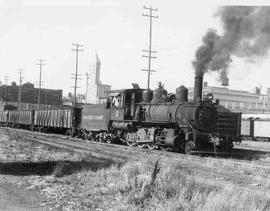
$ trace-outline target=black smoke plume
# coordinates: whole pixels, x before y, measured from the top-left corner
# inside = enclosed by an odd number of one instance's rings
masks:
[[[203,76],[204,73],[208,71],[218,71],[220,74],[220,81],[228,80],[227,72],[231,62],[232,62],[232,56],[246,58],[252,58],[253,60],[259,57],[267,56],[270,45],[270,7],[268,6],[259,7],[255,6],[228,6],[220,8],[216,15],[220,18],[223,28],[223,35],[218,35],[216,30],[210,29],[208,31],[202,40],[203,44],[197,49],[193,63],[196,75]]]

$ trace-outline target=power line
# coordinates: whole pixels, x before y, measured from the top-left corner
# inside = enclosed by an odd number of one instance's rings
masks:
[[[46,61],[42,59],[42,58],[38,60],[40,62],[36,64],[39,66],[39,82],[38,80],[39,85],[38,100],[38,108],[40,107],[41,95],[41,87],[42,83],[41,79],[42,75],[42,67],[46,64],[42,63]]]
[[[76,62],[75,71],[75,75],[73,74],[75,76],[74,80],[75,78],[74,91],[74,103],[75,109],[77,105],[75,104],[77,104],[76,99],[77,86],[78,74],[78,53],[79,51],[83,51],[83,49],[79,49],[83,47],[83,45],[79,45],[78,43],[74,44],[71,44],[76,48],[71,50],[74,51],[76,51]]]
[[[19,77],[19,88],[18,92],[19,90],[18,95],[18,106],[17,106],[20,111],[21,100],[22,92],[22,79],[23,79],[22,75],[23,69],[19,69],[19,73],[18,71]]]
[[[146,10],[149,10],[150,14],[143,14],[143,16],[149,18],[150,22],[149,40],[149,48],[148,50],[144,50],[142,51],[149,54],[141,56],[148,58],[148,69],[142,69],[142,71],[147,71],[147,89],[149,89],[150,85],[150,76],[151,72],[156,72],[156,71],[151,69],[151,59],[157,58],[156,56],[152,56],[152,54],[157,53],[157,51],[153,51],[152,48],[152,22],[153,18],[158,18],[158,16],[153,15],[153,11],[156,12],[158,11],[157,8],[148,7],[144,6],[145,11]]]

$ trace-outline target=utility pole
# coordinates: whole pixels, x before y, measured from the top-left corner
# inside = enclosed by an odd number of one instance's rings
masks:
[[[155,16],[151,13],[159,11],[157,9],[157,8],[148,7],[144,6],[145,11],[146,10],[149,10],[150,14],[143,14],[143,16],[149,18],[150,22],[149,42],[149,49],[147,50],[142,50],[149,55],[142,55],[143,57],[147,57],[148,59],[148,69],[142,69],[142,71],[147,71],[147,89],[149,89],[150,85],[150,76],[151,72],[156,72],[156,71],[151,69],[151,59],[156,58],[156,56],[152,56],[152,54],[157,53],[157,51],[152,51],[152,22],[153,18],[158,18],[158,16]]]
[[[6,106],[7,98],[7,92],[8,80],[9,76],[5,76],[5,104]]]
[[[83,47],[83,45],[79,45],[78,43],[74,44],[71,44],[76,48],[71,50],[74,51],[76,51],[76,63],[75,70],[75,74],[71,74],[73,75],[75,80],[74,89],[74,106],[76,109],[77,103],[76,97],[77,91],[77,80],[79,79],[78,76],[79,76],[78,73],[78,53],[79,51],[83,51],[83,49],[79,49]]]
[[[42,83],[41,79],[42,73],[42,66],[43,66],[46,64],[42,62],[45,62],[45,60],[43,60],[42,58],[38,60],[40,62],[36,64],[39,66],[39,79],[38,83],[39,85],[38,100],[38,108],[40,107],[41,97],[41,87]]]
[[[19,90],[18,95],[18,106],[17,106],[20,111],[21,100],[22,90],[22,79],[23,79],[22,75],[23,69],[19,69],[19,73],[18,71],[19,77],[19,88],[18,92]]]
[[[89,78],[90,78],[88,73],[86,73],[86,87],[85,100],[85,104],[87,104],[87,100],[88,90],[89,82]]]

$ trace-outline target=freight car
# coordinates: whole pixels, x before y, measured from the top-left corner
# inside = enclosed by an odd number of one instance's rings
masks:
[[[218,101],[213,102],[213,97],[210,93],[205,99],[202,99],[202,77],[196,76],[194,90],[194,100],[187,100],[188,92],[185,87],[180,86],[173,95],[167,95],[167,92],[161,87],[153,91],[146,89],[133,89],[115,90],[110,92],[106,104],[87,105],[80,108],[75,108],[55,110],[13,111],[9,111],[6,115],[7,124],[14,127],[22,127],[40,131],[55,132],[64,132],[91,140],[111,142],[121,142],[130,146],[147,147],[151,149],[158,148],[169,150],[181,150],[188,154],[194,151],[230,151],[233,146],[233,142],[237,142],[241,141],[240,129],[241,127],[241,114],[231,112],[219,104]],[[2,121],[6,121],[4,114],[0,114]]]
[[[79,116],[80,109],[66,108],[67,109],[62,109],[40,110],[18,110],[0,111],[0,121],[1,123],[13,128],[19,128],[42,132],[46,132],[61,133],[72,134],[72,126],[77,126],[76,124],[77,120],[73,120],[75,116]],[[74,116],[74,112],[78,112],[78,114]]]
[[[265,115],[261,114],[263,115],[258,115],[262,118],[256,117],[250,117],[247,115],[245,116],[249,118],[243,118],[241,122],[241,134],[244,140],[264,141],[270,142],[270,129],[269,131],[270,126],[270,122],[269,115]]]

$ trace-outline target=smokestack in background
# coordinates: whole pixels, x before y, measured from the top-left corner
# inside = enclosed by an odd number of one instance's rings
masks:
[[[222,80],[222,84],[220,85],[227,87],[229,86],[229,79],[227,78],[223,78]]]
[[[197,101],[199,99],[200,102],[202,99],[202,94],[203,80],[203,76],[197,76],[199,75],[195,76],[194,85],[194,101]]]

